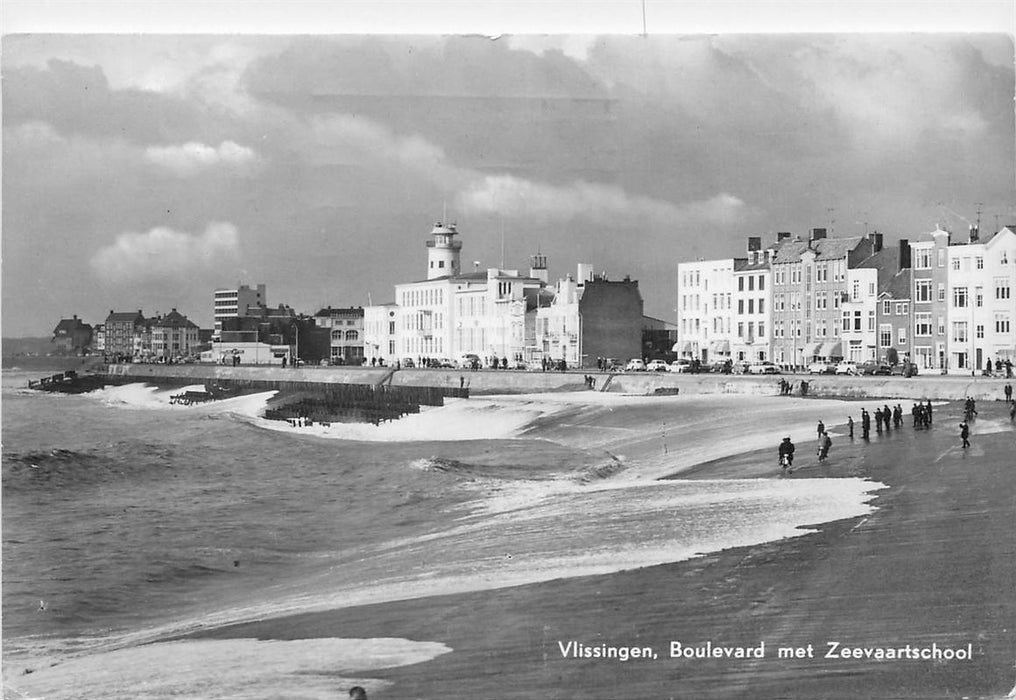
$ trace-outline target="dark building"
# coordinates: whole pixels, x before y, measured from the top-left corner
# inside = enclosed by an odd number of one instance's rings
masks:
[[[582,367],[596,367],[596,357],[615,358],[622,361],[643,356],[643,301],[637,282],[627,277],[620,281],[610,281],[599,276],[584,283],[584,290],[579,300],[579,310],[582,332]]]
[[[62,319],[54,329],[51,341],[58,353],[75,354],[82,354],[88,351],[92,343],[93,330],[91,325],[83,323],[75,314],[71,319]]]
[[[105,321],[105,353],[112,356],[129,357],[134,356],[136,349],[135,344],[137,339],[145,337],[146,320],[141,311],[133,312],[116,312],[111,310]]]

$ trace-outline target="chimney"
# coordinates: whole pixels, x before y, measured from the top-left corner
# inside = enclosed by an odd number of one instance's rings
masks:
[[[874,230],[869,236],[869,238],[872,244],[872,254],[878,253],[882,250],[883,246],[883,234]]]
[[[812,228],[810,231],[810,240],[813,241],[827,238],[827,230],[824,228]]]
[[[908,239],[901,239],[899,242],[899,271],[911,268],[911,250]]]
[[[777,232],[777,244],[785,240],[790,238],[791,234],[790,232]]]
[[[969,236],[968,243],[976,243],[979,239],[979,230],[977,226],[971,225],[969,228]]]

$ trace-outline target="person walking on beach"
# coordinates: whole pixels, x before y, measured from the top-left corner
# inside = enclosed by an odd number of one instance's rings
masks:
[[[820,441],[825,431],[825,427],[823,422],[819,419],[817,426],[817,435]]]
[[[1007,383],[1004,388],[1004,395],[1006,403],[1013,403],[1013,389],[1012,385]]]
[[[862,432],[862,438],[865,440],[869,440],[870,436],[870,416],[866,410],[862,408],[861,416]]]
[[[848,424],[849,437],[852,441],[854,437],[854,422],[852,417],[848,415]]]
[[[930,399],[926,403],[926,407],[924,412],[925,424],[926,427],[930,427],[932,423],[932,405]]]
[[[819,462],[824,462],[827,458],[832,442],[827,432],[823,432],[820,437],[818,451],[818,458]]]
[[[970,446],[969,437],[969,427],[965,421],[959,424],[960,430],[960,436],[962,440],[962,448],[966,448]]]

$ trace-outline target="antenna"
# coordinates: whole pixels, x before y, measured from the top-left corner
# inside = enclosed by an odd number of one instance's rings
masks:
[[[976,227],[979,232],[980,229],[980,222],[981,214],[983,203],[979,202],[975,204],[977,205],[976,214]]]
[[[505,265],[504,260],[504,219],[502,214],[501,219],[501,254],[500,267],[503,271]]]
[[[833,237],[835,224],[835,207],[830,207],[826,209],[830,216],[830,237]]]
[[[447,221],[446,200],[443,200],[442,222],[444,225]]]

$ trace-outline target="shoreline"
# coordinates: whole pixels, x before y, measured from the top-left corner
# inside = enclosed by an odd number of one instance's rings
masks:
[[[1011,594],[1016,568],[1011,530],[1014,501],[1011,456],[1016,450],[1013,428],[980,434],[974,425],[974,448],[964,454],[953,431],[961,406],[952,404],[937,411],[932,431],[898,430],[865,443],[838,439],[829,462],[795,478],[860,477],[889,485],[874,495],[871,515],[824,523],[802,536],[709,554],[684,561],[609,574],[294,615],[199,632],[190,638],[287,640],[326,637],[396,637],[444,643],[454,651],[424,664],[369,673],[388,684],[371,697],[507,698],[540,696],[608,698],[622,691],[632,697],[767,698],[862,697],[1003,697],[1014,685],[1016,599]],[[668,659],[664,654],[674,639],[689,645],[735,645],[826,649],[829,640],[853,647],[932,646],[973,649],[971,661],[828,659]],[[557,642],[615,646],[649,646],[661,653],[658,660],[565,659]],[[723,478],[705,464],[676,478]],[[751,451],[728,460],[728,470],[760,458]],[[989,411],[982,410],[981,425],[987,425]]]

